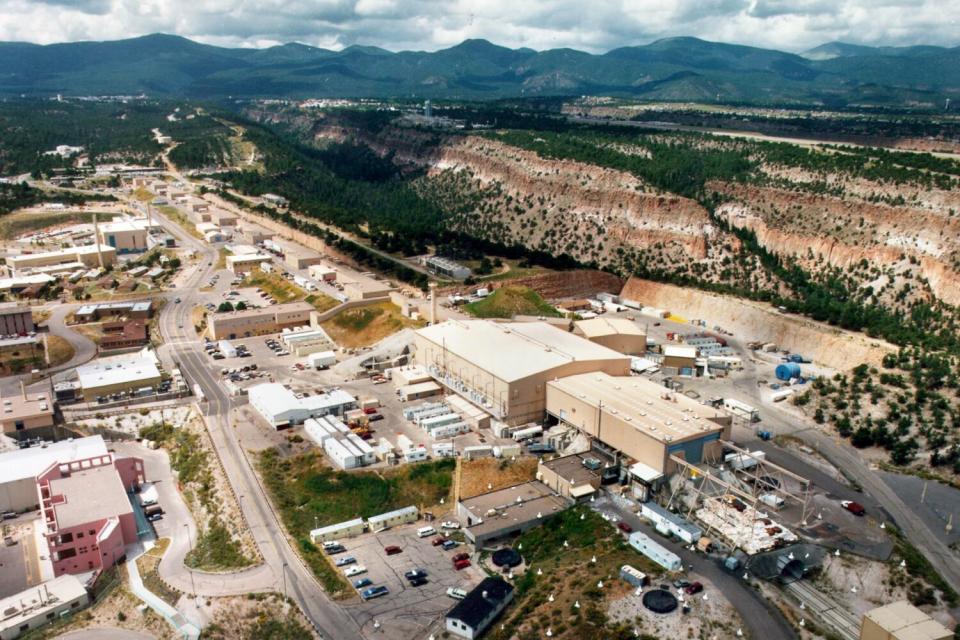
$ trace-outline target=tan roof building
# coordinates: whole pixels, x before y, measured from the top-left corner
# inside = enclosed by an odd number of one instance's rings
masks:
[[[619,352],[630,355],[641,355],[646,352],[647,342],[645,330],[630,319],[617,317],[600,317],[592,319],[574,322],[575,332],[591,341]]]
[[[861,631],[860,640],[951,640],[954,636],[953,632],[907,601],[899,601],[868,611],[864,616]]]
[[[361,300],[386,297],[390,294],[392,287],[388,282],[378,280],[365,276],[357,274],[345,274],[341,273],[339,277],[339,282],[343,285],[345,294],[352,300]]]
[[[258,309],[251,309],[222,313],[211,313],[208,317],[208,332],[213,340],[240,338],[281,332],[285,328],[302,326],[310,324],[310,314],[316,309],[311,305],[303,301],[269,306]]]
[[[581,373],[602,371],[612,375],[628,375],[631,358],[543,322],[498,323],[487,320],[469,321],[449,321],[418,330],[415,335],[416,354],[415,361],[422,366],[439,382],[506,423],[513,424],[542,420],[546,407],[546,383],[556,378]]]
[[[4,434],[13,434],[24,431],[52,426],[54,422],[54,404],[46,394],[16,394],[0,399],[0,423]]]
[[[608,375],[604,371],[570,376],[547,382],[546,409],[548,413],[661,474],[673,473],[675,465],[668,458],[673,455],[695,464],[721,452],[721,439],[729,439],[731,418],[680,394],[673,393],[662,386],[644,378]]]

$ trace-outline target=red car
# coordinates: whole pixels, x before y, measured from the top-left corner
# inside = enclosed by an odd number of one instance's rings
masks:
[[[471,566],[471,562],[467,559],[463,559],[455,562],[453,564],[454,569],[458,571],[467,567]]]
[[[363,410],[365,414],[370,415],[378,412],[376,407],[368,407]]]
[[[452,561],[455,563],[464,560],[468,560],[469,558],[469,554],[464,552],[462,552],[457,554],[452,557]]]
[[[861,516],[865,515],[866,511],[862,504],[852,501],[841,501],[841,506],[850,512],[857,516]]]
[[[617,524],[619,529],[625,533],[629,534],[633,532],[632,527],[627,523],[622,521]]]
[[[693,595],[703,591],[703,587],[702,583],[698,582],[694,582],[686,587],[684,588],[685,592],[689,595]]]
[[[386,555],[394,555],[398,554],[402,552],[402,550],[399,546],[391,545],[384,548]]]
[[[432,546],[438,546],[442,545],[444,541],[445,541],[443,537],[435,537],[431,542]]]

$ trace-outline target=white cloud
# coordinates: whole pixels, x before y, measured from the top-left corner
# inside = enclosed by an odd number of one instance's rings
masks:
[[[960,3],[955,0],[645,0],[560,0],[519,2],[509,0],[0,0],[0,39],[47,43],[64,41],[117,39],[157,32],[172,33],[213,44],[232,46],[259,46],[296,41],[335,49],[357,43],[393,49],[433,50],[450,46],[466,38],[485,38],[503,46],[541,48],[568,47],[599,53],[620,46],[646,43],[662,37],[688,35],[706,39],[799,51],[831,40],[884,45],[931,44],[953,46],[960,44]]]

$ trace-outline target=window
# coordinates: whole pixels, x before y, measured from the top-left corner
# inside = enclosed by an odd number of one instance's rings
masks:
[[[49,620],[54,618],[55,617],[55,613],[54,612],[50,612],[46,614],[46,618]]]
[[[77,534],[77,538],[79,539],[84,537],[84,533],[82,532],[78,532]]]
[[[24,624],[20,626],[20,631],[23,632],[29,630],[29,624]]]
[[[22,430],[26,427],[25,426],[24,422],[22,420],[18,420],[16,421],[15,422],[15,430]]]

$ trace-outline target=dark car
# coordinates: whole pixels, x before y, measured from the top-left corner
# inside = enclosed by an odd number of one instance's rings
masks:
[[[367,417],[370,422],[374,422],[385,419],[383,415],[379,413],[375,413]]]
[[[361,589],[368,586],[372,584],[372,580],[368,577],[363,577],[353,582],[353,586],[357,589]]]
[[[325,547],[324,550],[328,555],[334,555],[345,552],[346,548],[342,545],[330,545],[332,546]]]
[[[424,577],[418,577],[413,579],[408,582],[412,587],[416,587],[421,586],[428,583],[428,580]]]
[[[686,587],[685,587],[684,591],[689,595],[693,595],[703,591],[704,588],[701,582],[694,582]]]
[[[441,545],[444,550],[450,550],[459,546],[459,542],[452,540],[445,540]]]
[[[379,597],[385,595],[389,593],[389,589],[385,586],[377,586],[368,588],[361,592],[361,596],[363,600],[367,600]]]
[[[627,523],[622,521],[616,526],[623,532],[629,534],[633,532],[633,528]]]
[[[391,545],[384,548],[386,555],[395,555],[400,553],[403,551],[400,547],[395,545]]]
[[[427,573],[425,570],[418,568],[405,572],[404,577],[409,580],[414,580],[418,578],[426,577]]]
[[[854,501],[842,501],[841,505],[843,508],[857,516],[864,516],[866,512],[865,508],[861,504]]]

